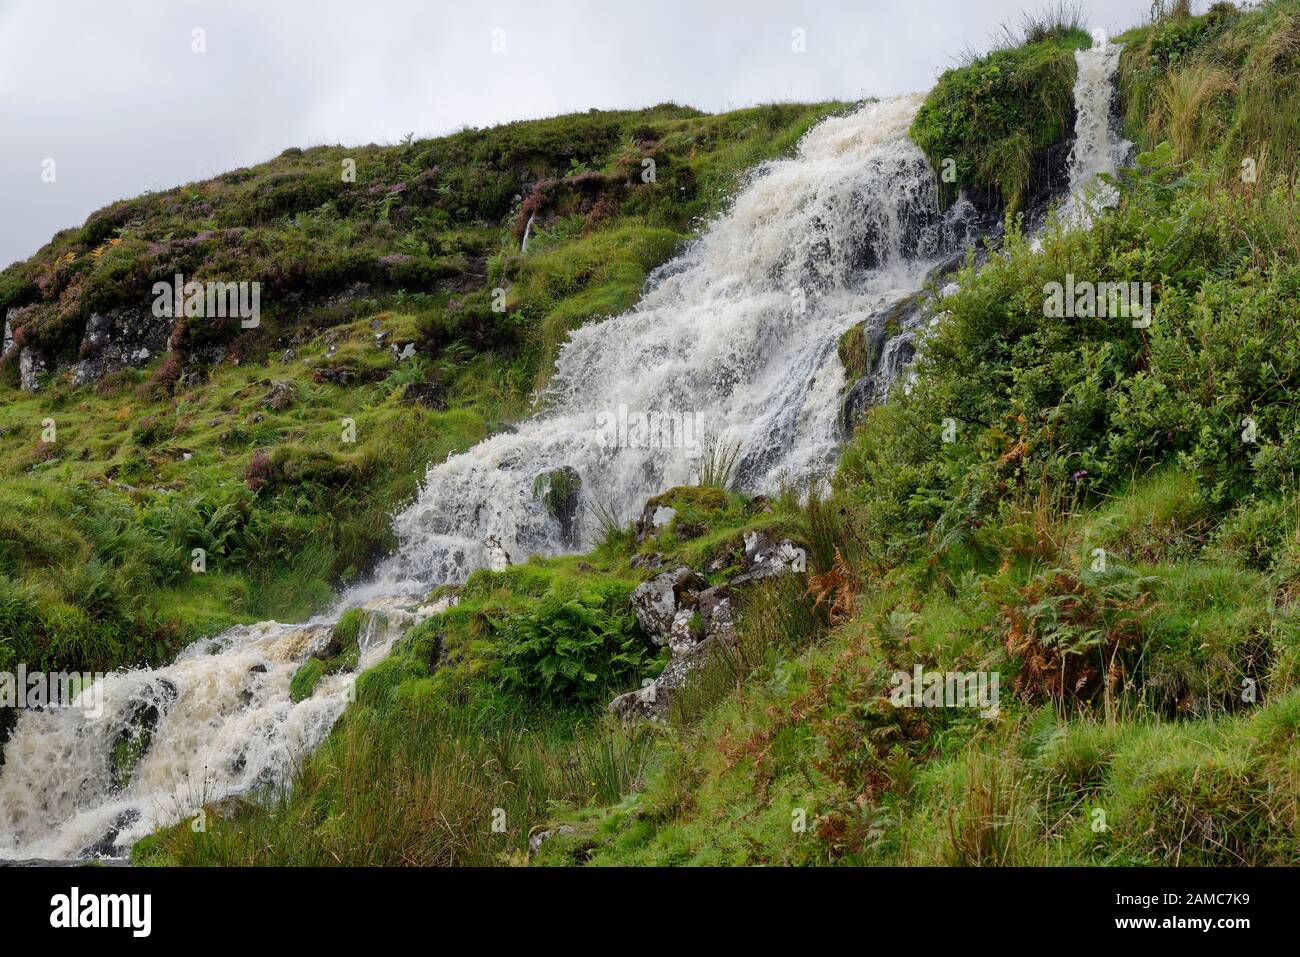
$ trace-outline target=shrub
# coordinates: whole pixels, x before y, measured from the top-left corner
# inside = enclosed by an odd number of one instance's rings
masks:
[[[510,618],[497,630],[498,676],[503,689],[532,698],[567,703],[603,701],[611,689],[623,686],[643,672],[650,650],[634,630],[632,617],[626,606],[627,594],[603,594],[553,588],[540,598],[536,610]]]

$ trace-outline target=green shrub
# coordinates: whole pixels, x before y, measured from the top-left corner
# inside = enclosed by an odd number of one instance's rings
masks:
[[[605,594],[553,588],[540,598],[536,610],[508,619],[497,632],[499,681],[505,690],[532,698],[569,703],[593,703],[642,674],[650,650],[634,629],[633,619],[626,606],[627,592],[618,590]]]

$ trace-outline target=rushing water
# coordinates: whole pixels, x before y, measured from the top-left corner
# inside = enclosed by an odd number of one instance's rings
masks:
[[[1077,70],[1073,93],[1076,116],[1074,145],[1069,160],[1069,181],[1068,194],[1062,209],[1063,222],[1087,226],[1094,216],[1117,201],[1117,191],[1098,177],[1111,176],[1124,164],[1133,145],[1119,134],[1117,119],[1113,114],[1112,103],[1122,46],[1108,42],[1104,35],[1099,35],[1090,49],[1075,51]]]
[[[0,769],[0,858],[115,856],[155,828],[187,818],[209,801],[287,784],[296,765],[322,741],[350,698],[356,673],[381,659],[404,630],[441,608],[422,603],[433,584],[462,581],[473,569],[504,560],[571,550],[585,542],[598,507],[629,519],[652,494],[696,478],[705,437],[715,436],[741,449],[734,482],[751,493],[819,475],[833,464],[839,437],[839,398],[846,381],[835,348],[845,330],[916,291],[940,257],[973,240],[962,203],[940,215],[933,170],[905,133],[923,97],[916,95],[879,102],[822,122],[807,134],[793,157],[760,167],[729,210],[680,256],[657,271],[639,307],[572,333],[535,417],[429,469],[417,500],[394,519],[400,545],[367,584],[341,597],[332,613],[305,623],[245,625],[192,645],[167,667],[120,672],[102,679],[103,714],[69,709],[21,712]],[[1083,177],[1113,166],[1109,112],[1111,52],[1080,53],[1079,135],[1072,162]],[[326,677],[306,701],[292,702],[288,685],[297,665],[325,644],[338,613],[359,604],[371,609],[357,672]],[[576,510],[558,518],[539,493],[538,479],[558,468],[576,479]],[[881,396],[911,354],[912,329],[883,346]],[[133,745],[143,754],[123,782],[120,754]]]

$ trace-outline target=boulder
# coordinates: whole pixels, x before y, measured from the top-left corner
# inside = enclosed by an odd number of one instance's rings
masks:
[[[576,833],[576,829],[568,825],[562,825],[556,828],[545,830],[529,836],[529,852],[530,856],[535,855],[540,848],[542,844],[551,838],[558,835],[566,835]]]
[[[280,412],[287,410],[294,403],[296,396],[296,389],[291,381],[272,381],[270,391],[263,397],[263,405],[270,410]]]
[[[665,620],[667,602],[671,599],[675,603],[662,640],[651,633],[657,644],[668,644],[673,656],[658,677],[636,690],[616,697],[609,705],[609,711],[628,725],[642,719],[661,723],[667,719],[671,701],[676,692],[686,684],[692,673],[705,664],[720,644],[733,642],[735,635],[730,588],[726,585],[691,589],[708,583],[688,568],[679,568],[644,584],[656,586],[642,594],[654,598],[652,625],[657,626]],[[642,620],[639,608],[638,621]]]
[[[635,526],[636,541],[639,545],[671,522],[677,513],[675,508],[659,504],[653,499],[646,504]]]
[[[548,513],[559,523],[561,540],[570,547],[577,547],[581,529],[578,521],[582,483],[576,470],[569,466],[562,466],[539,474],[535,479],[533,489],[536,496],[540,497]]]
[[[490,570],[497,571],[503,570],[512,564],[512,559],[499,537],[490,534],[483,540],[483,544],[487,561],[487,566]]]
[[[689,567],[681,566],[670,571],[664,572],[634,588],[631,597],[631,605],[642,629],[656,645],[663,646],[668,644],[683,597],[708,588],[708,582]],[[694,602],[688,599],[685,603],[689,607]]]
[[[123,857],[118,848],[118,839],[122,831],[139,821],[140,813],[137,809],[129,808],[116,815],[106,832],[96,841],[84,847],[77,856],[81,858]]]
[[[806,551],[788,540],[777,541],[768,531],[745,532],[744,541],[746,572],[731,581],[734,586],[785,574],[806,572]]]
[[[625,724],[632,724],[642,719],[658,723],[666,721],[674,694],[686,684],[691,675],[709,660],[720,639],[714,637],[698,642],[680,654],[674,656],[657,679],[648,682],[641,688],[616,697],[608,707],[609,712],[617,717]]]
[[[20,382],[22,390],[32,392],[38,391],[41,385],[42,379],[48,371],[48,363],[43,353],[32,347],[26,346],[21,349],[19,357]]]
[[[137,766],[149,749],[159,722],[178,696],[178,689],[170,680],[158,678],[141,693],[136,695],[128,702],[119,728],[109,749],[110,777],[114,790],[122,790],[128,786]]]
[[[430,409],[442,411],[448,409],[447,387],[439,382],[427,381],[409,382],[403,389],[400,401],[405,404],[412,405],[419,405]]]

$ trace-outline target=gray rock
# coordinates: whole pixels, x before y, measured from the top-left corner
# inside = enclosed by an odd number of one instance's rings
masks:
[[[631,604],[640,626],[655,644],[662,646],[670,643],[670,638],[683,596],[693,591],[702,591],[708,587],[707,581],[688,567],[683,566],[663,573],[635,588],[631,596]]]
[[[487,566],[490,570],[497,571],[503,570],[512,564],[512,558],[499,537],[490,534],[483,540],[483,544],[487,561]]]
[[[705,664],[720,645],[734,641],[735,631],[730,588],[726,584],[695,591],[684,589],[675,596],[676,604],[665,640],[672,652],[672,658],[658,677],[637,690],[615,697],[608,710],[627,725],[642,719],[660,723],[666,720],[673,697],[688,681],[693,673]],[[683,585],[703,583],[703,579],[687,568],[680,568],[644,584],[665,580],[654,593],[659,602],[666,602],[674,581],[682,580]]]
[[[671,522],[676,515],[676,510],[671,507],[659,505],[652,500],[647,502],[640,517],[635,525],[636,541],[639,545]]]
[[[263,397],[263,405],[274,411],[284,411],[292,405],[296,397],[296,390],[292,382],[277,380],[272,382],[270,391]]]
[[[768,531],[747,532],[744,537],[746,572],[732,580],[733,586],[786,574],[806,572],[806,551],[788,540],[777,541]]]
[[[576,833],[576,829],[568,825],[561,825],[559,827],[542,831],[530,836],[529,841],[529,853],[531,857],[536,854],[544,842],[557,835],[564,835]]]
[[[578,521],[580,509],[582,484],[581,478],[575,469],[567,465],[540,473],[534,481],[534,494],[541,499],[548,513],[559,523],[562,542],[571,547],[576,547],[579,543],[581,528]]]
[[[77,386],[85,385],[123,368],[141,366],[168,350],[173,320],[165,317],[154,317],[150,311],[119,309],[90,315],[78,353],[79,359],[72,367],[72,383]]]
[[[720,639],[712,636],[696,644],[672,659],[657,678],[647,683],[641,688],[616,697],[608,707],[609,712],[617,717],[625,724],[633,724],[640,720],[662,723],[668,718],[671,702],[676,692],[686,685],[692,674],[707,662],[716,648]]]
[[[31,347],[22,347],[19,358],[20,381],[22,390],[30,392],[35,392],[39,390],[43,378],[48,371],[48,363],[43,353]]]

